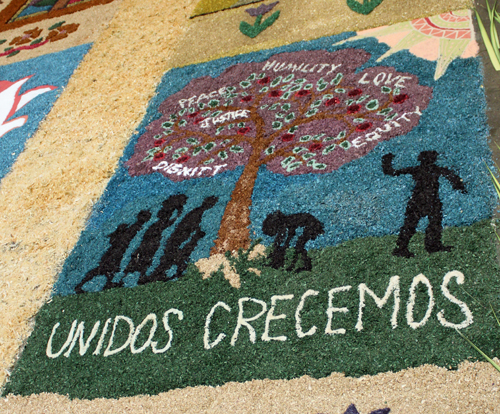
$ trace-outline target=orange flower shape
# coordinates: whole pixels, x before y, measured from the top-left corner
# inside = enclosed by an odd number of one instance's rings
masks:
[[[54,42],[65,38],[71,33],[75,32],[78,28],[79,24],[72,23],[72,24],[63,25],[59,27],[56,28],[50,32],[49,33],[46,39],[50,41],[50,42]]]
[[[11,45],[15,45],[17,46],[29,43],[37,38],[41,34],[42,30],[37,27],[34,27],[36,28],[23,32],[25,33],[21,36],[16,37],[8,44]]]

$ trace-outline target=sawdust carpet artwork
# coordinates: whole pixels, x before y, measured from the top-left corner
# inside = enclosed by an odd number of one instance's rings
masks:
[[[120,153],[117,167],[89,214],[78,240],[58,270],[49,298],[36,315],[33,329],[3,390],[5,411],[28,405],[38,410],[117,411],[151,403],[151,413],[166,407],[182,412],[317,412],[356,413],[422,412],[422,398],[435,411],[491,412],[498,399],[494,391],[498,380],[487,364],[478,363],[478,353],[457,333],[457,329],[491,355],[498,355],[500,334],[486,304],[495,302],[499,270],[492,221],[496,200],[486,165],[492,167],[483,76],[470,10],[456,9],[385,26],[319,35],[312,39],[248,51],[246,47],[221,49],[224,56],[178,65],[179,51],[174,54],[136,129]],[[279,9],[281,16],[253,37],[244,34],[236,17],[232,33],[248,43],[273,33],[290,6],[282,2],[264,2],[216,12],[193,18],[184,38],[190,38],[200,29],[196,19],[220,19],[219,15],[253,9],[264,19]],[[373,6],[373,14],[390,10],[391,0]],[[55,91],[44,85],[33,100]],[[14,98],[14,108],[28,99]]]

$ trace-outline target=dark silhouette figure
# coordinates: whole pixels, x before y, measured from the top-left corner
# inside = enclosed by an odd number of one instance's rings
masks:
[[[286,215],[279,211],[277,211],[268,215],[264,221],[262,227],[263,233],[269,236],[275,237],[272,254],[270,254],[271,266],[276,269],[284,267],[286,250],[290,247],[291,242],[299,228],[303,228],[303,232],[298,238],[295,247],[295,253],[291,265],[286,269],[289,271],[293,270],[297,263],[299,256],[302,258],[303,266],[296,270],[297,272],[305,270],[309,271],[313,269],[311,260],[308,256],[305,246],[308,241],[316,239],[318,235],[324,234],[324,229],[322,223],[309,213],[301,213]]]
[[[392,163],[394,155],[390,153],[382,156],[382,166],[384,174],[394,176],[406,174],[411,174],[415,182],[413,193],[406,208],[404,224],[401,228],[397,241],[397,247],[392,253],[397,256],[410,258],[415,255],[408,250],[408,245],[411,238],[416,232],[416,228],[421,218],[428,216],[429,223],[426,229],[424,245],[427,252],[432,253],[442,251],[450,251],[453,246],[444,246],[441,241],[442,225],[442,203],[439,196],[439,179],[442,175],[451,183],[453,189],[467,193],[464,184],[458,175],[448,168],[437,166],[435,163],[439,154],[435,151],[423,151],[419,155],[420,166],[409,167],[398,170],[394,170]]]
[[[218,201],[218,197],[212,196],[204,199],[202,205],[194,209],[185,215],[167,241],[159,264],[149,277],[142,274],[137,283],[141,285],[157,281],[165,281],[180,277],[187,268],[189,257],[196,247],[199,240],[205,236],[205,232],[201,230],[200,226],[204,212],[213,207]],[[175,275],[171,277],[166,277],[166,271],[174,266],[177,266]]]
[[[162,203],[162,207],[159,211],[157,215],[158,220],[149,227],[144,234],[141,244],[134,252],[130,261],[125,270],[125,274],[139,271],[142,278],[145,274],[151,265],[155,254],[159,248],[164,230],[173,225],[181,215],[188,196],[182,195],[174,195],[170,197]]]
[[[108,235],[110,244],[109,249],[103,255],[98,266],[88,272],[80,283],[74,288],[77,294],[84,292],[82,288],[84,284],[96,277],[102,275],[106,277],[107,281],[102,291],[120,285],[112,282],[115,274],[119,272],[122,258],[131,242],[136,235],[145,223],[149,221],[151,217],[151,213],[147,210],[143,210],[138,213],[136,222],[130,225],[126,224],[120,224],[114,232]]]

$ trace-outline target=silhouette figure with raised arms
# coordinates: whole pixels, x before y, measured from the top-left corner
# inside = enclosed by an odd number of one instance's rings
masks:
[[[428,253],[433,253],[443,251],[451,251],[452,247],[443,245],[441,240],[442,230],[442,203],[439,196],[439,178],[442,176],[450,182],[454,190],[459,190],[466,195],[467,191],[461,178],[451,170],[445,167],[441,167],[435,164],[439,154],[435,151],[423,151],[418,155],[419,166],[409,167],[395,170],[392,165],[394,154],[390,153],[382,156],[382,167],[384,174],[396,177],[405,174],[411,174],[415,183],[413,193],[407,205],[404,224],[401,228],[397,241],[397,247],[392,253],[396,256],[411,258],[415,255],[408,250],[409,241],[416,232],[416,228],[421,218],[428,217],[429,223],[425,232],[424,246]]]

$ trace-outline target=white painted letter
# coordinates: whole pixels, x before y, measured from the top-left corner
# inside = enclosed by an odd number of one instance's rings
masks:
[[[208,350],[214,347],[222,341],[226,336],[223,332],[219,334],[214,342],[210,343],[209,339],[210,333],[209,328],[210,330],[210,323],[214,313],[217,307],[223,307],[226,311],[231,312],[231,308],[225,303],[221,301],[214,305],[207,316],[205,325],[204,338],[204,348]]]
[[[363,313],[363,309],[365,306],[365,292],[369,294],[375,301],[375,302],[380,309],[386,304],[392,292],[394,291],[394,309],[391,320],[391,325],[394,330],[397,326],[397,317],[399,309],[400,301],[400,297],[399,276],[393,276],[390,280],[389,286],[388,287],[383,298],[381,299],[371,290],[363,283],[358,286],[360,297],[358,319],[357,323],[355,327],[360,332],[363,328],[362,317]]]
[[[121,352],[124,349],[129,345],[132,339],[134,332],[134,325],[132,320],[126,316],[118,315],[115,319],[111,336],[109,340],[108,345],[103,355],[105,357]],[[127,339],[125,343],[115,350],[111,350],[117,325],[120,320],[127,322],[129,326],[129,334]]]
[[[256,335],[255,330],[248,322],[254,321],[263,315],[267,310],[267,304],[263,301],[249,297],[239,298],[238,304],[239,306],[239,312],[238,316],[237,325],[234,333],[231,340],[231,345],[234,346],[238,337],[239,330],[243,325],[248,329],[250,337],[250,342],[255,343],[256,339]],[[262,309],[258,314],[250,318],[243,318],[243,304],[248,301],[252,301],[261,305]]]
[[[286,341],[287,337],[286,336],[270,337],[269,334],[270,321],[273,320],[286,319],[286,314],[274,315],[273,313],[276,306],[276,302],[279,300],[289,300],[293,299],[294,295],[290,294],[288,295],[273,295],[271,298],[271,307],[266,317],[265,326],[265,330],[263,334],[261,339],[264,341],[269,341],[273,340],[280,341]]]
[[[130,344],[131,354],[137,354],[142,352],[151,345],[152,339],[156,331],[157,325],[157,321],[155,313],[149,313],[141,323],[135,330]],[[135,347],[135,343],[142,329],[147,323],[150,319],[152,322],[152,326],[150,330],[149,336],[145,343],[141,347],[137,349]]]
[[[53,327],[52,332],[47,343],[46,354],[48,357],[53,359],[59,357],[70,344],[72,342],[77,323],[77,320],[74,320],[72,324],[71,328],[66,341],[61,348],[57,353],[52,353],[52,341],[54,336],[57,329],[60,325],[58,321]]]
[[[447,286],[452,278],[456,278],[458,286],[464,284],[464,276],[461,272],[457,271],[449,271],[445,276],[442,283],[441,288],[443,295],[451,302],[457,304],[460,308],[461,312],[465,315],[466,319],[459,324],[455,324],[447,321],[444,317],[444,310],[442,310],[438,313],[437,317],[440,323],[445,327],[453,328],[458,329],[462,329],[472,324],[473,322],[473,317],[472,313],[466,304],[453,296],[449,291]]]
[[[410,289],[410,294],[409,299],[407,305],[407,322],[410,327],[414,329],[424,326],[429,319],[431,315],[435,302],[434,303],[433,291],[432,286],[427,278],[422,274],[420,274],[413,279]],[[423,318],[420,322],[414,322],[414,318],[413,312],[415,304],[416,298],[416,289],[419,283],[423,283],[427,286],[429,301],[427,310]]]
[[[303,309],[305,303],[305,299],[309,296],[316,296],[320,293],[317,291],[309,289],[302,296],[298,306],[296,310],[295,316],[296,322],[296,330],[298,338],[305,338],[303,337],[314,335],[318,327],[314,326],[309,330],[305,333],[303,332],[301,324],[301,320],[300,313]]]
[[[79,352],[80,356],[83,356],[89,348],[91,342],[97,333],[100,324],[100,320],[95,323],[90,335],[86,342],[84,339],[84,320],[78,325],[78,327],[71,343],[68,349],[64,354],[65,357],[69,357],[73,348],[76,344],[76,342],[79,338]]]
[[[331,326],[334,312],[346,313],[349,311],[348,308],[344,307],[341,308],[333,307],[333,298],[334,294],[339,292],[348,291],[352,288],[348,285],[332,289],[328,293],[328,307],[326,312],[328,317],[328,321],[325,330],[325,334],[331,335],[340,334],[345,334],[346,330],[342,328],[333,330]]]
[[[163,319],[163,323],[165,330],[169,335],[169,339],[165,347],[161,349],[156,349],[157,341],[152,341],[151,346],[153,353],[157,354],[166,352],[171,346],[173,338],[173,332],[169,325],[169,319],[168,315],[172,313],[177,315],[179,320],[183,320],[183,312],[177,309],[173,308],[168,310],[164,313]]]

